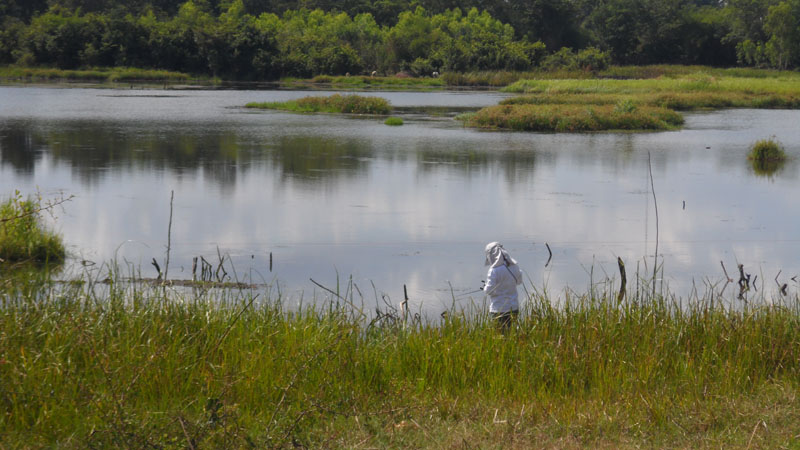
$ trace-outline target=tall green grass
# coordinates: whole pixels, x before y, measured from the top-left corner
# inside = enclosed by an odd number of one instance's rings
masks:
[[[463,444],[493,446],[501,439],[513,439],[522,447],[567,439],[576,444],[690,446],[700,439],[712,446],[747,445],[757,420],[769,420],[770,433],[784,433],[765,442],[797,444],[798,399],[782,394],[799,388],[800,300],[727,307],[712,296],[679,303],[669,296],[617,302],[615,293],[565,294],[558,304],[544,292],[528,297],[518,323],[505,335],[479,310],[452,310],[441,322],[402,316],[391,310],[376,315],[351,293],[314,306],[284,307],[285,299],[269,291],[264,298],[242,291],[176,291],[121,282],[112,269],[106,281],[64,285],[31,276],[0,285],[3,312],[0,316],[0,405],[0,441],[4,446],[89,447],[309,447],[402,446],[438,448]]]
[[[251,102],[244,106],[248,108],[263,109],[275,109],[295,112],[312,113],[320,112],[331,113],[386,115],[391,112],[391,106],[388,100],[378,97],[359,96],[354,94],[346,95],[335,94],[330,96],[310,96],[284,102]]]
[[[41,218],[42,205],[40,200],[32,198],[24,199],[20,193],[16,192],[13,196],[0,205],[0,262],[11,263],[34,263],[38,264],[63,262],[66,254],[63,242],[59,235],[47,229],[43,224]]]
[[[621,108],[617,105],[599,104],[601,105],[545,104],[502,105],[484,108],[473,114],[465,116],[465,124],[472,127],[494,129],[505,129],[519,131],[543,131],[576,132],[612,130],[668,130],[676,128],[684,122],[680,113],[664,108],[644,106],[636,107],[631,103],[632,108]]]
[[[168,71],[118,67],[119,68],[99,68],[76,70],[66,70],[50,68],[35,68],[7,66],[0,68],[0,80],[29,82],[34,81],[58,81],[62,80],[73,81],[100,82],[181,82],[190,80],[189,74]]]

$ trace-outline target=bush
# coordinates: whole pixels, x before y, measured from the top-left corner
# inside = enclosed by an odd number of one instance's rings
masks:
[[[42,207],[39,200],[23,199],[20,193],[16,192],[14,196],[0,206],[0,259],[7,262],[61,263],[65,258],[66,253],[61,237],[43,227],[40,218]]]
[[[398,117],[390,117],[386,119],[384,123],[387,125],[394,126],[399,126],[404,124],[403,119]]]

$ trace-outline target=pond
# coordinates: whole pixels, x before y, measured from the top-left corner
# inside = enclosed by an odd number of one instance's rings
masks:
[[[276,286],[287,299],[308,301],[326,295],[311,279],[331,289],[352,280],[369,303],[384,293],[395,302],[402,300],[404,284],[413,307],[434,314],[451,305],[453,297],[480,302],[480,295],[461,295],[477,289],[484,278],[483,247],[488,241],[502,241],[534,286],[560,296],[566,287],[585,293],[592,282],[618,276],[617,256],[626,262],[629,279],[651,272],[658,231],[659,283],[681,297],[724,279],[721,260],[731,278],[738,278],[737,263],[757,279],[759,289],[775,293],[777,280],[796,292],[800,263],[800,222],[798,164],[800,153],[800,112],[781,110],[728,110],[687,114],[684,129],[672,132],[579,134],[492,132],[465,129],[453,117],[456,113],[495,104],[505,96],[495,92],[369,92],[389,99],[406,124],[396,127],[385,126],[382,118],[294,114],[243,109],[246,102],[283,100],[310,95],[308,91],[176,90],[28,87],[0,87],[0,195],[41,193],[45,198],[74,195],[49,221],[65,238],[77,267],[114,261],[154,278],[153,257],[164,266],[170,220],[170,197],[173,192],[169,278],[191,278],[192,257],[202,256],[216,266],[219,254],[231,257],[226,270],[231,277]],[[746,158],[751,143],[771,136],[782,142],[791,159],[778,171],[768,175],[756,174]]]

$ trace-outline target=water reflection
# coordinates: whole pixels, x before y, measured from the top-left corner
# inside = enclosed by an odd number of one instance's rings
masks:
[[[314,183],[330,177],[350,177],[365,173],[374,155],[374,150],[355,139],[342,139],[319,136],[280,136],[267,146],[270,153],[270,159],[276,167],[280,167],[282,176],[299,179],[307,183]]]
[[[307,93],[236,92],[189,92],[173,97],[109,97],[106,90],[0,90],[0,192],[62,191],[76,196],[54,223],[79,257],[101,262],[118,256],[148,274],[151,258],[164,258],[171,190],[175,192],[170,275],[189,278],[194,255],[216,260],[217,250],[230,255],[238,273],[286,286],[287,290],[313,292],[309,277],[335,287],[337,273],[369,291],[371,283],[399,298],[405,284],[415,304],[433,308],[451,304],[450,285],[457,293],[475,290],[483,279],[482,250],[487,241],[503,241],[535,284],[556,293],[568,285],[580,292],[593,279],[616,275],[616,257],[622,257],[631,272],[651,270],[655,240],[655,214],[648,172],[652,169],[659,210],[659,251],[668,285],[685,295],[696,281],[721,278],[720,260],[730,269],[743,262],[747,271],[771,281],[777,273],[798,276],[800,210],[796,203],[800,138],[795,113],[787,111],[726,111],[689,115],[683,131],[662,133],[543,134],[483,132],[465,129],[451,119],[423,117],[412,105],[434,105],[439,110],[494,103],[497,99],[486,93],[464,95],[387,93],[393,104],[406,105],[403,127],[387,127],[381,120],[248,111],[238,107],[251,100],[268,100]],[[777,135],[790,155],[789,163],[766,180],[756,175],[745,158],[751,142],[762,135]],[[546,241],[553,250],[553,260],[547,268]],[[48,107],[32,107],[38,97],[46,98]],[[268,253],[275,254],[274,272],[269,272]]]
[[[30,176],[33,172],[36,162],[40,159],[46,145],[45,140],[34,131],[29,123],[13,121],[8,125],[4,126],[0,126],[0,163],[3,166],[11,166],[18,174]]]

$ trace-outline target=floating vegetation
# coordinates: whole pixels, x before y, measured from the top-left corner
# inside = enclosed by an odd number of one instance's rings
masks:
[[[330,96],[310,96],[284,102],[265,102],[261,103],[253,102],[246,104],[246,108],[271,109],[305,113],[316,113],[320,112],[327,113],[360,114],[383,115],[391,113],[391,106],[388,100],[378,97],[334,94]]]
[[[771,138],[757,141],[752,147],[748,157],[756,174],[761,175],[772,175],[783,167],[787,158],[786,154],[780,143]]]
[[[387,125],[392,126],[400,126],[404,124],[404,122],[402,118],[396,117],[389,117],[383,122]]]

